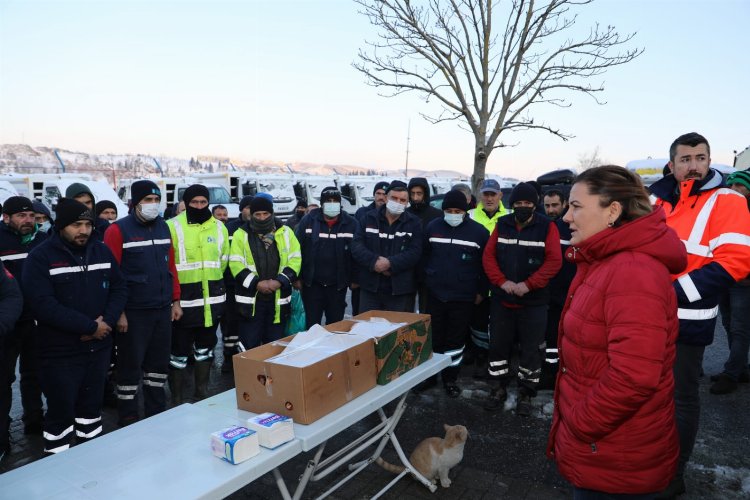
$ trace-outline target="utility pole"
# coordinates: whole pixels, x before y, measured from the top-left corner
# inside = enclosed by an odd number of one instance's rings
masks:
[[[410,120],[408,121],[407,138],[406,153],[405,172],[405,176],[408,180],[408,170],[409,156],[410,134]]]

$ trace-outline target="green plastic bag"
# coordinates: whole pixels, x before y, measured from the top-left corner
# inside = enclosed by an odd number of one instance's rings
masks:
[[[300,292],[295,289],[292,291],[291,302],[291,313],[286,328],[286,336],[293,335],[301,331],[306,331],[306,319],[304,307]]]

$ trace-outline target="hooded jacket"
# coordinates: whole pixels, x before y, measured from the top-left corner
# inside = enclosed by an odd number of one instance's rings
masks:
[[[676,235],[665,223],[666,217],[663,209],[657,208],[652,213],[613,229],[606,229],[567,251],[565,257],[579,266],[563,310],[558,340],[560,362],[555,394],[553,421],[548,444],[548,455],[556,460],[561,474],[576,487],[615,493],[635,494],[662,491],[675,473],[679,451],[679,443],[674,417],[674,388],[673,369],[678,331],[677,302],[670,275],[682,272],[686,264],[686,250]]]
[[[418,218],[419,218],[422,224],[422,228],[425,229],[428,223],[437,218],[443,217],[443,211],[430,205],[430,188],[426,178],[416,177],[410,180],[408,184],[408,189],[410,192],[413,187],[422,187],[424,191],[424,201],[418,205],[412,204],[406,210]]]
[[[678,300],[678,317],[680,321],[680,343],[695,345],[707,345],[712,344],[718,311],[718,302],[721,294],[737,281],[744,279],[750,272],[750,215],[745,198],[737,192],[725,187],[720,173],[711,168],[704,179],[691,179],[678,183],[673,175],[668,175],[650,187],[654,203],[661,206],[666,210],[667,225],[673,229],[686,247],[688,254],[688,263],[683,272],[673,274],[674,286]]]

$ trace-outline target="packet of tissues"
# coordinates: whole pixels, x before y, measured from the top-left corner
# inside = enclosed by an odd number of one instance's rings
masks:
[[[258,434],[254,431],[242,426],[233,426],[211,434],[211,447],[214,455],[227,461],[233,464],[238,464],[247,460],[260,453]]]
[[[272,449],[281,445],[294,439],[294,435],[293,420],[289,417],[272,413],[264,413],[251,418],[247,420],[248,427],[257,433],[259,444],[266,448]]]

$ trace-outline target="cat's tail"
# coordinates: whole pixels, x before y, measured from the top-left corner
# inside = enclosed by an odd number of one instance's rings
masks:
[[[384,460],[380,456],[374,461],[385,470],[392,473],[399,474],[405,470],[405,466],[398,466],[390,463]]]

